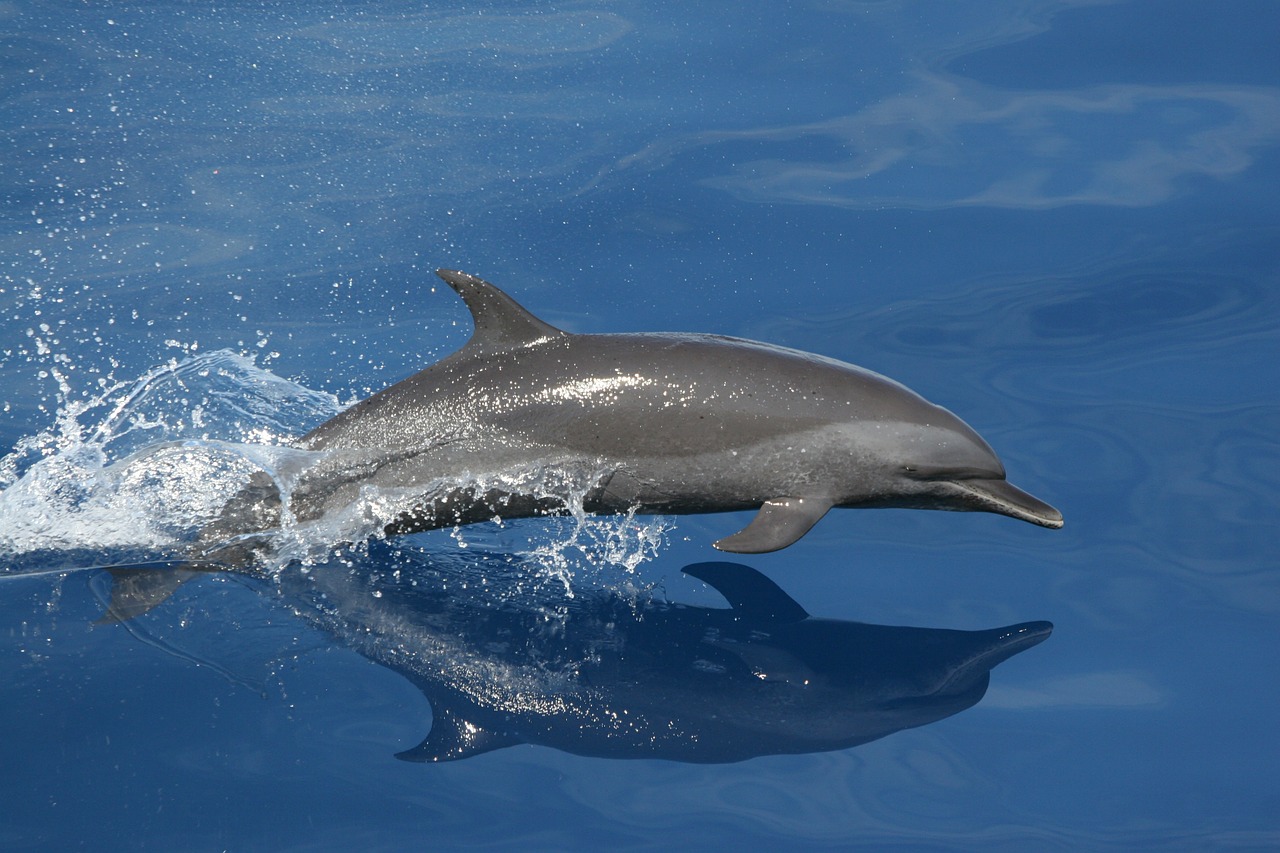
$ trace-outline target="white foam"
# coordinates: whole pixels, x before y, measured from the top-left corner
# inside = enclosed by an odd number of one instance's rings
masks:
[[[553,463],[497,472],[466,472],[408,489],[362,487],[349,506],[300,523],[288,512],[288,498],[304,471],[333,454],[292,448],[291,440],[339,410],[335,399],[279,377],[234,352],[218,351],[172,361],[132,382],[117,384],[96,395],[75,399],[64,381],[54,428],[26,439],[0,465],[0,554],[12,563],[7,573],[22,573],[22,555],[40,552],[45,570],[51,553],[82,561],[86,553],[124,551],[151,559],[180,559],[192,555],[196,540],[258,471],[268,475],[284,499],[281,523],[269,533],[271,571],[291,562],[318,563],[328,560],[339,543],[359,542],[381,536],[386,525],[431,495],[471,488],[554,499],[568,507],[565,517],[512,526],[495,516],[494,523],[454,529],[450,548],[494,548],[493,541],[571,592],[571,580],[588,569],[614,580],[657,554],[672,524],[670,519],[588,515],[583,508],[586,494],[606,473],[581,463]]]

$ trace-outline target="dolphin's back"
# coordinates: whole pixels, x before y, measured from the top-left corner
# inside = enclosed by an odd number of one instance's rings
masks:
[[[369,447],[404,449],[467,433],[509,437],[575,449],[587,454],[688,454],[750,443],[831,423],[860,419],[912,421],[939,410],[908,389],[871,371],[805,353],[744,340],[709,335],[654,333],[602,335],[564,335],[516,349],[475,353],[465,349],[339,414],[304,437],[301,444],[310,449]]]
[[[577,495],[586,511],[683,513],[760,509],[751,526],[713,544],[724,550],[749,553],[777,550],[801,538],[832,506],[903,506],[1000,512],[1048,526],[1062,525],[1056,510],[1005,484],[1003,465],[985,441],[960,419],[893,380],[854,365],[773,345],[716,335],[673,333],[574,335],[555,328],[529,313],[499,289],[471,275],[446,270],[439,273],[462,297],[474,316],[474,335],[460,351],[337,415],[300,439],[306,450],[331,452],[294,495],[295,515],[312,518],[353,500],[364,486],[420,494],[422,504],[388,529],[398,533],[448,524],[565,510],[570,501],[546,495],[541,474],[551,471]]]

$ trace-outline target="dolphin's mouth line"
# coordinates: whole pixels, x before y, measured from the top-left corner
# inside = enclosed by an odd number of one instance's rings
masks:
[[[1017,654],[1042,642],[1051,635],[1053,628],[1051,623],[1043,621],[1016,624],[1010,626],[986,648],[976,653],[962,666],[956,667],[955,671],[936,690],[936,694],[944,694],[953,690],[958,683],[971,678],[974,672],[988,673],[1001,663]]]
[[[1062,513],[1052,506],[1003,480],[974,478],[967,479],[941,480],[962,493],[975,509],[1000,514],[1052,529],[1062,528],[1064,523]]]

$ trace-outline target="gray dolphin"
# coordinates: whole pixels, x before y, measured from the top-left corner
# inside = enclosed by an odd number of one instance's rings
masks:
[[[537,319],[491,283],[462,272],[439,269],[438,275],[462,297],[474,317],[474,335],[459,352],[349,408],[300,439],[300,447],[332,455],[301,480],[289,503],[296,518],[317,518],[348,505],[369,485],[394,491],[425,489],[426,494],[385,528],[391,534],[490,520],[565,512],[565,499],[528,490],[511,479],[511,472],[553,469],[591,471],[582,493],[583,509],[595,513],[683,514],[759,509],[748,527],[712,544],[723,552],[760,553],[782,549],[798,540],[833,507],[895,507],[994,512],[1054,529],[1063,525],[1061,512],[1007,482],[1004,467],[990,446],[962,420],[896,382],[866,369],[813,354],[738,338],[687,333],[569,334]],[[426,487],[469,473],[475,485],[440,491]]]

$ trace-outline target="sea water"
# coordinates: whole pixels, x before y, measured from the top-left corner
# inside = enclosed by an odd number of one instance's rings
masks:
[[[0,5],[0,722],[0,845],[12,850],[787,849],[1271,849],[1280,844],[1276,738],[1277,548],[1280,351],[1280,72],[1273,55],[1280,14],[1270,2],[1122,2],[710,4],[133,4],[11,0]],[[120,563],[179,571],[192,540],[252,472],[288,469],[291,440],[340,409],[461,347],[471,330],[466,310],[430,271],[461,268],[497,283],[545,320],[573,332],[702,331],[756,338],[859,364],[899,380],[969,421],[999,452],[1013,481],[1063,509],[1066,528],[1051,532],[990,515],[836,510],[792,548],[744,560],[817,618],[967,630],[1049,619],[1054,635],[993,670],[990,691],[973,709],[854,748],[711,764],[582,755],[525,743],[438,765],[396,760],[423,739],[436,712],[420,688],[333,620],[344,611],[439,597],[529,628],[525,649],[551,682],[573,668],[548,650],[583,602],[613,595],[620,625],[663,607],[727,608],[722,596],[682,572],[750,515],[507,520],[386,541],[369,525],[288,528],[277,560],[242,571],[197,573],[136,619],[102,625]],[[510,635],[481,646],[441,646],[440,666],[479,695],[516,696]]]

